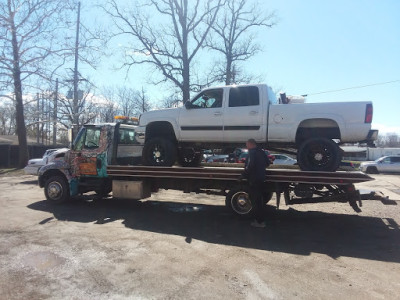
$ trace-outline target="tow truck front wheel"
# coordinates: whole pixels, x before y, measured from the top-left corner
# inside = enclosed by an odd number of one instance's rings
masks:
[[[325,138],[312,138],[303,142],[299,148],[297,158],[300,169],[306,171],[322,171],[333,172],[337,170],[340,164],[342,156],[341,151],[338,145],[332,140]]]
[[[175,144],[171,141],[167,139],[159,137],[155,137],[157,138],[153,138],[146,142],[143,148],[142,158],[144,165],[155,166],[171,166],[175,163],[177,155],[177,148]]]
[[[57,204],[65,202],[69,200],[70,196],[69,187],[67,182],[65,178],[61,176],[53,176],[46,180],[44,189],[45,193],[46,199],[53,203],[57,203]]]

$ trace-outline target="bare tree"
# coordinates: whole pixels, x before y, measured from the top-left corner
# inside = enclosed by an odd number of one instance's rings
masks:
[[[98,100],[95,95],[91,91],[92,87],[88,80],[84,89],[84,91],[80,90],[77,104],[75,104],[71,93],[67,96],[59,95],[59,115],[60,117],[59,122],[64,128],[68,128],[72,124],[76,125],[79,129],[83,125],[92,122],[97,118],[98,114]]]
[[[114,87],[103,87],[102,92],[102,96],[107,100],[109,109],[111,105],[115,105],[116,107],[115,113],[117,113],[127,117],[138,116],[143,112],[151,109],[151,105],[143,88],[140,92],[132,88],[124,86]]]
[[[142,87],[141,91],[140,91],[136,108],[137,110],[137,115],[138,115],[151,109],[151,105],[145,91],[143,87]]]
[[[124,35],[133,38],[130,46],[125,49],[126,60],[124,66],[130,69],[133,65],[142,64],[147,64],[152,66],[164,76],[160,81],[173,83],[181,91],[183,103],[190,98],[191,78],[191,65],[196,55],[201,48],[213,25],[224,0],[196,0],[192,1],[186,0],[147,0],[148,5],[135,8],[129,12],[117,4],[116,0],[110,0],[108,6],[104,8],[114,21],[116,28],[115,36]],[[166,20],[166,23],[155,22],[149,17],[150,13],[159,20]],[[148,8],[152,11],[144,11],[144,7]],[[201,7],[204,2],[204,7]]]
[[[245,74],[238,63],[248,60],[260,51],[260,47],[254,41],[256,36],[251,30],[256,27],[265,27],[270,28],[275,25],[275,13],[264,14],[260,9],[258,3],[249,4],[249,0],[227,0],[226,7],[224,11],[224,15],[215,22],[210,25],[214,33],[207,38],[207,47],[222,54],[223,58],[222,62],[218,63],[214,71],[216,75],[215,80],[229,85],[233,83],[247,82],[252,78]]]
[[[378,138],[376,142],[375,143],[377,147],[400,147],[400,134],[394,132],[390,132],[392,133],[380,134],[379,133]]]
[[[386,146],[389,147],[399,147],[400,145],[400,136],[396,133],[390,133],[386,134]]]
[[[1,98],[2,102],[0,105],[0,135],[10,135],[15,133],[15,106],[10,100],[6,99],[2,99]]]
[[[58,30],[61,26],[63,19],[60,15],[70,7],[69,1],[55,0],[8,0],[0,2],[0,91],[8,91],[12,90],[15,99],[16,113],[16,123],[19,145],[19,166],[23,167],[26,163],[28,159],[28,154],[26,132],[24,115],[23,94],[24,86],[28,88],[31,77],[39,77],[48,78],[46,62],[54,55],[59,55],[65,49],[60,43],[59,34]]]
[[[108,123],[114,122],[114,118],[117,114],[118,116],[118,106],[116,103],[107,100],[106,102],[99,105],[98,108],[99,122],[110,122]]]

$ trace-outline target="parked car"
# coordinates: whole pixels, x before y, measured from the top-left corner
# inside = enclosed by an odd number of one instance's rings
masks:
[[[271,155],[275,157],[274,162],[275,165],[295,165],[297,164],[297,160],[287,155],[283,154],[273,154]]]
[[[235,162],[240,163],[245,163],[246,159],[248,156],[248,151],[247,149],[243,149],[243,150],[239,156],[236,160]],[[268,150],[264,150],[269,159],[271,165],[272,164],[273,164],[275,160],[275,156],[270,154]]]
[[[29,160],[27,165],[24,169],[25,174],[34,175],[38,175],[38,172],[40,168],[50,162],[54,161],[55,159],[59,159],[62,157],[64,157],[65,153],[68,149],[69,148],[61,148],[57,149],[47,149],[42,158],[31,159]]]
[[[203,153],[203,155],[202,162],[206,162],[207,161],[207,157],[208,158],[214,154],[212,150],[206,149],[208,150],[204,150]]]
[[[224,163],[228,162],[229,158],[229,156],[227,155],[211,155],[213,156],[209,156],[206,160],[207,163],[220,162],[224,162]]]
[[[339,170],[346,171],[354,171],[355,169],[355,167],[353,163],[351,162],[345,161],[341,161],[341,162],[339,166]]]
[[[400,173],[400,155],[395,155],[397,156],[385,156],[378,159],[374,161],[361,163],[360,168],[360,170],[367,173],[371,173],[376,174],[381,172],[384,173],[388,173],[392,172],[393,173],[397,172]]]

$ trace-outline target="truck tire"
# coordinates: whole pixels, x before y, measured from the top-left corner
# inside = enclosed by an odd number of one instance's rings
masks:
[[[300,169],[306,171],[322,171],[333,172],[337,170],[340,164],[342,157],[341,151],[338,145],[333,141],[327,138],[312,138],[303,142],[300,147],[298,151],[297,158]]]
[[[45,195],[47,200],[53,203],[59,204],[68,201],[70,198],[70,193],[68,184],[66,180],[63,176],[57,175],[53,176],[52,176],[46,180],[44,188]]]
[[[177,155],[177,149],[175,144],[171,141],[167,139],[159,137],[155,137],[157,138],[153,138],[146,142],[143,148],[142,158],[144,165],[155,166],[171,166],[175,163]]]
[[[374,167],[369,166],[371,167],[367,167],[366,172],[366,173],[371,174],[379,174],[378,170],[377,168],[373,166]]]
[[[252,203],[249,196],[249,191],[248,187],[243,187],[231,190],[230,190],[226,196],[225,203],[226,207],[232,212],[237,215],[241,217],[248,218],[254,216],[254,211]],[[271,192],[263,192],[263,200],[265,205],[271,200],[273,193]]]
[[[200,153],[195,151],[195,149],[191,148],[183,148],[178,151],[178,161],[181,166],[186,167],[195,167],[199,166],[202,160],[203,156],[201,150]]]

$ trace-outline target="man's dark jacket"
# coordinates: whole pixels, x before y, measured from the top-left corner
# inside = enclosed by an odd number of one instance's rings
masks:
[[[269,159],[265,152],[261,149],[257,147],[249,150],[248,156],[245,162],[245,169],[242,175],[245,179],[246,177],[251,185],[257,182],[263,182],[265,179],[265,170],[270,164]]]

